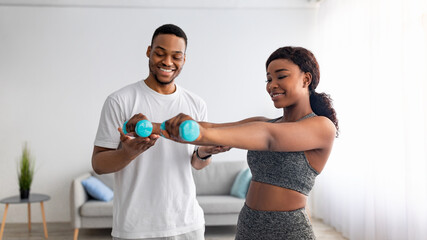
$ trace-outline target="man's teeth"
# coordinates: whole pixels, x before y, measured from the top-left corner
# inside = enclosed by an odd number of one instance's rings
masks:
[[[168,72],[172,72],[172,69],[168,69],[160,68],[161,71]]]
[[[279,93],[281,94],[272,94],[272,97],[275,97],[280,95],[284,95],[284,93]]]

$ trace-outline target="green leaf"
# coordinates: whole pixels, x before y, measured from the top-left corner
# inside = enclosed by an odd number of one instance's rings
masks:
[[[25,144],[22,151],[22,155],[20,161],[19,160],[18,173],[18,179],[20,190],[29,190],[31,186],[34,174],[34,165],[35,165],[34,161],[31,156],[28,149],[27,144]]]

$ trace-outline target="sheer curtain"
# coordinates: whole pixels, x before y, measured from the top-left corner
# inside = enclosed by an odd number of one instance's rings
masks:
[[[318,16],[319,21],[316,53],[320,64],[322,76],[319,89],[331,94],[340,121],[341,135],[336,139],[332,155],[322,174],[318,178],[311,197],[312,211],[313,216],[322,219],[350,239],[385,239],[389,240],[416,239],[427,239],[427,95],[427,15],[427,0],[323,0],[320,5]]]

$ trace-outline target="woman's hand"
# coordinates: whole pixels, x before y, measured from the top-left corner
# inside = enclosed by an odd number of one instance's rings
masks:
[[[161,130],[162,135],[167,138],[174,141],[184,143],[188,143],[188,142],[182,139],[180,135],[180,128],[181,124],[185,121],[190,120],[194,121],[191,117],[185,114],[181,113],[176,116],[166,121],[164,126],[166,130]],[[194,144],[201,138],[202,132],[202,126],[199,124],[196,125],[199,127],[200,132],[199,136],[194,141],[190,142]]]

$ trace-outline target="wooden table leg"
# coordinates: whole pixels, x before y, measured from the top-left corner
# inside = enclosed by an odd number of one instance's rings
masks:
[[[43,224],[45,237],[47,240],[48,236],[48,235],[46,223],[45,215],[43,202],[40,202],[41,206],[42,217],[43,219]]]
[[[5,209],[4,213],[1,227],[0,232],[0,240],[2,239],[4,230],[5,222],[7,214],[8,206],[10,204],[6,203],[5,208]]]
[[[32,204],[28,203],[28,228],[30,232],[31,230],[31,205]]]
[[[78,240],[78,238],[79,228],[75,228],[74,232],[74,236],[73,240]]]

